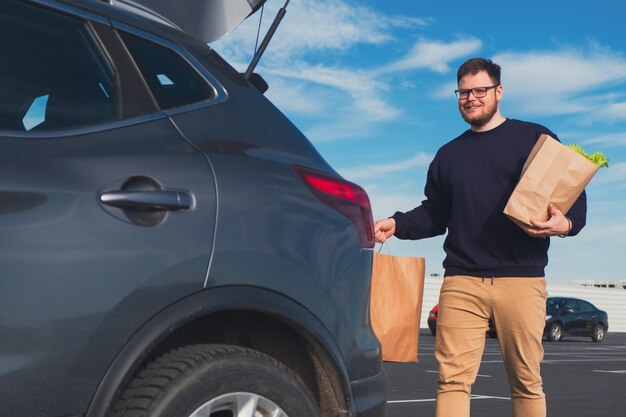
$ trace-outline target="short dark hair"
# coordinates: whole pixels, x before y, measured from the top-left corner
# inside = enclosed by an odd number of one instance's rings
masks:
[[[501,67],[489,59],[477,57],[468,60],[460,66],[457,72],[457,84],[465,75],[470,74],[474,75],[481,71],[486,71],[489,76],[495,84],[501,84]]]

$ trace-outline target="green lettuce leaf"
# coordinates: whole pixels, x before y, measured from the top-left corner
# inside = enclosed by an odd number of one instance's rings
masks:
[[[585,152],[581,146],[574,144],[569,144],[567,146],[588,159],[600,167],[608,167],[608,159],[605,155],[598,151],[594,152],[593,154],[589,154]]]

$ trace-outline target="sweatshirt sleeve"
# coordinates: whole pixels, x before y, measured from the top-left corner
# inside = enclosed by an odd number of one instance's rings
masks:
[[[585,227],[586,223],[586,216],[587,206],[586,193],[584,190],[572,206],[566,215],[567,219],[568,217],[572,223],[572,227],[567,236],[575,236]]]
[[[400,239],[408,239],[415,240],[445,234],[450,214],[450,205],[449,201],[446,197],[441,185],[441,179],[439,173],[439,160],[437,155],[429,167],[425,189],[425,195],[426,199],[422,201],[421,205],[407,212],[396,212],[392,217],[396,222],[395,236]]]

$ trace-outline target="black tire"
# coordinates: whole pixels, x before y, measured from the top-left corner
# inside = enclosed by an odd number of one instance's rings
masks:
[[[278,415],[282,417],[320,417],[319,410],[303,383],[287,368],[272,358],[257,351],[226,345],[193,345],[177,349],[158,358],[143,369],[134,377],[115,403],[110,417],[193,417],[201,415],[215,417],[238,415],[238,404],[246,403],[252,407],[245,415],[263,416]]]
[[[563,330],[562,326],[558,323],[553,323],[550,328],[547,335],[547,339],[552,342],[557,342],[561,340],[563,332]]]
[[[604,326],[601,324],[596,324],[593,328],[591,337],[593,341],[594,342],[598,343],[603,341],[606,334],[606,330]]]

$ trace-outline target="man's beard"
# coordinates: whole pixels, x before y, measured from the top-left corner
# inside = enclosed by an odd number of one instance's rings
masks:
[[[480,116],[476,116],[470,117],[463,111],[460,112],[463,119],[469,124],[474,127],[478,127],[479,128],[483,126],[489,122],[497,112],[497,105],[491,105],[489,106],[483,105],[482,109],[486,111]]]

